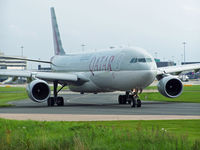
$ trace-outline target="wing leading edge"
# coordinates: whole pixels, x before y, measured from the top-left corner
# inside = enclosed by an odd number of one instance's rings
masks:
[[[182,65],[176,66],[162,67],[158,68],[157,75],[160,75],[174,73],[179,74],[184,71],[196,70],[194,71],[197,72],[200,70],[200,63],[197,64],[192,64]]]
[[[1,69],[0,72],[0,76],[18,77],[19,77],[36,78],[49,81],[53,81],[58,80],[56,81],[73,82],[79,82],[80,80],[82,81],[86,81],[84,82],[89,81],[86,78],[80,77],[76,74],[65,73],[51,72],[38,72],[22,70],[17,71],[19,70],[14,71]]]

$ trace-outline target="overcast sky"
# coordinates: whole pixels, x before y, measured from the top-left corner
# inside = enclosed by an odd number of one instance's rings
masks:
[[[170,60],[181,61],[181,55],[183,55],[183,46],[182,42],[186,41],[186,61],[200,61],[200,0],[121,0],[0,0],[0,16],[1,20],[0,25],[0,51],[5,53],[7,55],[12,55],[17,56],[21,55],[21,46],[24,45],[24,50],[23,55],[30,58],[45,60],[49,60],[54,53],[53,50],[53,42],[50,15],[50,7],[55,7],[58,24],[64,49],[69,52],[74,52],[81,51],[81,44],[86,44],[85,50],[101,49],[110,47],[111,46],[136,46],[144,48],[154,56],[157,52],[157,56],[162,60]]]

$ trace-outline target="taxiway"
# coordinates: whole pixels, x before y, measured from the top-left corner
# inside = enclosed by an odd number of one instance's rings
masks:
[[[188,103],[162,102],[146,101],[142,101],[142,108],[131,108],[128,104],[124,105],[125,104],[119,105],[117,100],[119,93],[115,92],[115,93],[90,94],[83,94],[85,95],[71,93],[62,95],[65,99],[65,105],[60,107],[61,106],[48,107],[46,103],[36,103],[30,100],[26,100],[11,102],[16,106],[10,107],[4,107],[0,108],[0,113],[21,114],[74,114],[81,115],[79,114],[86,115],[175,115],[196,116],[200,116],[200,103]]]

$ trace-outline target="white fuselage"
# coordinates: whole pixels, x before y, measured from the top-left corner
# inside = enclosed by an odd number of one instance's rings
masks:
[[[52,70],[56,71],[65,72],[76,74],[81,77],[90,80],[79,85],[73,84],[74,83],[69,84],[69,88],[73,91],[80,92],[104,92],[120,90],[121,91],[127,91],[135,88],[142,89],[146,87],[151,84],[154,80],[156,76],[157,72],[157,68],[153,57],[144,50],[140,48],[123,48],[117,49],[108,49],[103,51],[87,53],[75,54],[57,55],[51,58],[52,64]]]

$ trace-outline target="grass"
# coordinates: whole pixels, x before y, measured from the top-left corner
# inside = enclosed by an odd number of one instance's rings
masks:
[[[25,92],[26,91],[24,87],[16,87],[6,86],[4,87],[0,87],[0,92],[5,92],[16,91],[19,92],[17,91]]]
[[[26,88],[24,87],[14,87],[10,86],[6,86],[4,87],[0,87],[0,92],[4,92],[17,91],[26,91]],[[67,86],[63,88],[63,90],[67,90],[69,88]],[[53,90],[53,86],[50,86],[50,89]],[[60,86],[58,86],[58,89],[62,87]]]
[[[153,150],[168,149],[173,150],[173,149],[180,150],[198,150],[200,147],[200,132],[199,128],[200,120],[179,120],[157,121],[121,121],[89,122],[49,122],[27,121],[20,121],[0,119],[0,149],[2,150],[13,149],[17,150],[26,149],[32,150],[39,149],[58,150],[63,149],[86,150],[107,150],[107,149],[111,150],[122,149]]]
[[[157,86],[149,86],[144,89],[146,90],[157,90]]]
[[[18,100],[22,100],[28,98],[27,93],[25,92],[21,93],[1,93],[0,96],[0,107],[13,106],[10,104],[7,103],[9,102]]]
[[[68,90],[69,89],[68,86],[66,86],[61,90]],[[51,92],[53,90],[53,86],[50,86]],[[62,87],[60,86],[59,85],[57,89],[60,89]]]
[[[186,91],[199,91],[200,93],[200,85],[193,85],[191,86],[184,86],[183,90]]]
[[[4,107],[13,106],[10,104],[7,103],[13,101],[14,101],[27,99],[28,97],[25,87],[16,87],[6,86],[4,87],[0,87],[0,107]],[[63,90],[69,89],[68,88],[68,87],[64,87]],[[53,88],[54,87],[50,86],[50,89],[53,90]],[[62,86],[58,86],[58,90],[60,87]]]
[[[193,85],[191,86],[184,86],[183,89],[185,91],[199,91],[200,93],[200,85]],[[157,86],[150,86],[146,88],[144,89],[146,90],[157,90]]]
[[[142,93],[140,96],[140,97],[142,100],[155,101],[161,101],[178,102],[187,102],[196,103],[200,103],[200,93],[199,95],[200,89],[200,85],[194,85],[190,86],[184,86],[183,92],[179,97],[175,98],[168,98],[162,95],[158,92]],[[156,89],[158,88],[155,86],[150,87],[146,88],[147,90]]]
[[[10,104],[7,103],[11,101],[22,100],[28,98],[26,91],[24,87],[0,87],[0,107],[2,107],[13,106]]]
[[[168,98],[164,96],[157,92],[152,92],[150,93],[143,93],[140,95],[140,99],[142,100],[153,101],[161,101],[176,102],[180,102],[195,103],[200,103],[200,96],[199,92],[183,92],[179,97],[175,98]]]

